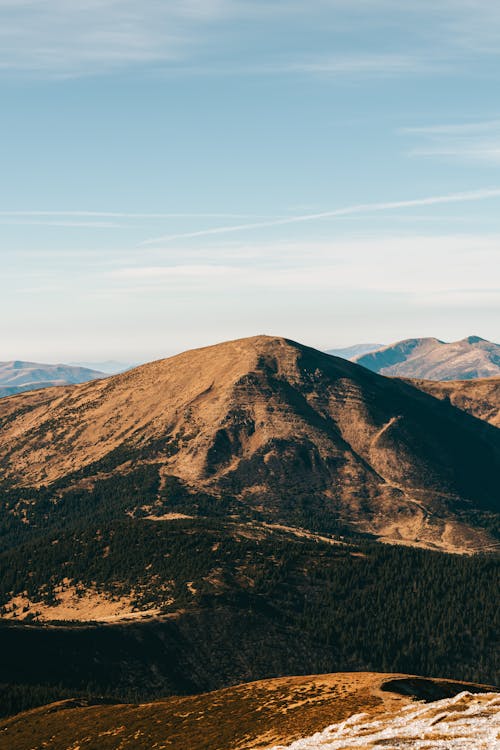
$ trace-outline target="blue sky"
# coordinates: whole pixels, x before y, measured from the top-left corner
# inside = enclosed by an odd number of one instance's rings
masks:
[[[321,348],[429,335],[449,340],[475,334],[500,341],[500,5],[489,0],[441,0],[400,3],[389,0],[319,0],[280,2],[205,0],[72,0],[0,0],[0,161],[1,359],[72,360],[117,357],[134,361],[163,356],[190,347],[257,333],[281,334]]]

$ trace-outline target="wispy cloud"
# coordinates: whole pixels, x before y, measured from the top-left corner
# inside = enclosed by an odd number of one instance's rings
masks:
[[[294,293],[333,290],[355,291],[366,290],[403,294],[430,295],[446,291],[457,298],[466,290],[470,292],[492,291],[492,278],[482,270],[494,266],[500,246],[500,235],[426,235],[416,236],[385,236],[352,240],[341,240],[325,243],[282,243],[277,250],[276,245],[248,246],[248,254],[240,246],[230,254],[209,248],[201,258],[194,252],[179,263],[130,265],[109,271],[108,278],[118,284],[116,293],[133,289],[137,292],[171,289],[180,292],[199,290],[210,296],[228,289],[244,291],[271,290]]]
[[[447,17],[445,22],[452,41],[463,49],[475,53],[489,54],[497,56],[499,52],[500,36],[500,5],[494,0],[439,0],[439,5],[441,5]]]
[[[5,217],[69,217],[92,218],[149,219],[192,218],[258,218],[260,215],[245,213],[215,212],[168,212],[164,213],[160,212],[156,213],[107,211],[65,210],[0,210],[0,216]]]
[[[359,204],[317,213],[304,214],[258,222],[215,227],[195,231],[169,235],[153,238],[143,241],[140,245],[144,246],[170,242],[181,239],[190,239],[213,235],[217,235],[248,231],[322,220],[373,212],[386,212],[399,209],[486,200],[500,197],[500,188],[488,188],[479,190],[441,195],[408,200]]]
[[[400,132],[434,136],[441,136],[466,135],[482,133],[498,132],[500,129],[500,119],[490,119],[479,121],[470,121],[455,123],[438,124],[403,128]]]
[[[107,211],[91,211],[77,210],[73,211],[61,210],[12,210],[8,211],[2,210],[0,214],[0,226],[27,226],[91,229],[121,229],[147,226],[153,223],[163,225],[171,220],[237,219],[257,219],[270,217],[257,214],[221,212],[217,213],[209,212],[198,212],[154,213]]]
[[[124,228],[129,225],[110,221],[85,221],[57,219],[48,220],[21,218],[17,219],[13,218],[7,219],[0,216],[0,225],[5,226],[30,226],[49,227],[76,228],[99,229],[111,229]]]
[[[436,157],[458,159],[463,161],[476,162],[497,166],[500,162],[500,120],[494,119],[476,122],[466,122],[451,124],[441,124],[419,127],[407,128],[402,131],[405,135],[415,136],[423,141],[422,145],[416,146],[409,151],[409,155],[421,157]]]
[[[307,3],[233,0],[131,0],[0,0],[0,73],[20,72],[61,77],[109,72],[132,66],[161,66],[174,72],[210,74],[239,72],[301,74],[332,76],[377,75],[402,75],[450,68],[450,63],[458,64],[462,54],[498,54],[500,35],[500,10],[496,2],[457,0],[422,0],[418,3],[403,4],[388,0],[359,0],[355,3],[338,0],[311,0]],[[314,40],[314,29],[328,28],[331,33],[331,46],[319,52]],[[311,42],[297,45],[295,31],[305,24],[309,26]],[[262,29],[280,37],[280,45],[262,47]],[[349,55],[342,54],[343,45],[336,42],[347,37],[351,40]],[[369,28],[373,42],[372,52],[367,54],[366,33]],[[233,45],[230,39],[240,38],[241,44]],[[287,42],[288,36],[296,41],[292,46]],[[390,31],[391,47],[386,45]]]
[[[289,62],[282,64],[268,65],[265,69],[270,72],[297,73],[331,77],[365,75],[388,76],[409,73],[435,72],[439,69],[446,70],[445,64],[424,56],[397,54],[374,54],[340,55],[331,55]]]
[[[287,56],[283,59],[272,58],[234,62],[186,64],[172,65],[165,71],[174,74],[205,76],[295,76],[311,76],[328,79],[340,78],[349,80],[374,77],[383,78],[405,75],[413,75],[451,71],[449,63],[440,59],[418,54],[382,53],[375,52],[371,54],[361,51],[350,55],[334,54],[300,56],[296,54]]]
[[[189,49],[198,28],[218,19],[227,12],[228,0],[167,0],[163,2],[148,0],[138,3],[133,0],[74,0],[67,2],[60,0],[3,0],[0,4],[0,71],[31,71],[64,75],[77,75],[83,73],[108,71],[127,65],[140,65],[181,59]]]

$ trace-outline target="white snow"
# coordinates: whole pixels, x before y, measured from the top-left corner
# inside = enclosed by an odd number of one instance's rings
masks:
[[[472,694],[468,692],[463,692],[452,698],[428,703],[413,703],[394,714],[379,716],[375,719],[367,714],[357,714],[340,723],[332,725],[310,737],[299,740],[286,747],[277,746],[271,750],[344,750],[354,748],[397,750],[412,748],[412,750],[500,750],[500,693]]]

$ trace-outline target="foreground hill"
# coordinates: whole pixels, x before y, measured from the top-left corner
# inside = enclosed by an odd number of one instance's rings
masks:
[[[24,750],[37,747],[59,750],[71,748],[98,748],[102,750],[148,750],[167,747],[176,750],[260,750],[281,747],[322,731],[322,737],[301,740],[295,747],[334,749],[360,746],[356,739],[367,735],[371,725],[371,740],[383,737],[385,728],[393,742],[399,737],[409,746],[413,738],[426,739],[429,747],[453,749],[494,747],[483,742],[495,736],[499,727],[500,695],[491,693],[486,686],[409,676],[367,673],[342,673],[303,677],[290,677],[247,684],[194,697],[176,698],[144,704],[93,705],[80,700],[66,701],[30,711],[0,722],[0,750]],[[361,728],[361,717],[329,732],[324,728],[363,713]],[[387,747],[387,740],[379,745],[370,743],[370,747]],[[426,707],[414,701],[427,700]]]
[[[105,377],[105,373],[84,367],[61,364],[52,365],[21,361],[0,362],[0,398],[22,392],[54,386],[77,384]]]
[[[474,550],[491,544],[482,519],[499,513],[500,431],[403,382],[382,377],[359,366],[284,339],[261,336],[192,351],[143,366],[117,376],[72,387],[32,392],[0,401],[2,494],[9,533],[15,536],[66,522],[72,507],[85,497],[93,515],[106,506],[110,514],[159,517],[172,511],[196,515],[233,513],[241,518],[303,526],[318,531],[349,530],[399,542],[409,542],[458,551]],[[129,490],[142,466],[140,500]]]
[[[354,357],[353,361],[375,372],[388,376],[393,376],[445,381],[452,380],[465,380],[500,376],[500,345],[487,341],[476,336],[471,336],[462,340],[450,343],[446,343],[434,338],[419,338],[404,340],[371,352]]]

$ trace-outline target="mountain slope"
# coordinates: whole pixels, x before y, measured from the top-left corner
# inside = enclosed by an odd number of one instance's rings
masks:
[[[197,497],[233,499],[240,511],[267,520],[312,526],[336,524],[396,541],[409,541],[458,550],[481,547],[487,539],[459,519],[459,511],[497,512],[500,463],[500,431],[402,382],[384,378],[359,366],[284,339],[261,336],[195,350],[106,379],[71,387],[24,394],[0,402],[2,437],[0,460],[5,486],[19,488],[11,515],[28,525],[36,522],[37,503],[26,499],[19,503],[21,488],[43,488],[53,507],[48,521],[55,517],[68,490],[90,490],[97,480],[125,477],[141,465],[157,475],[157,489],[128,513],[146,506],[153,515],[176,509],[176,495],[184,496],[184,513],[197,507]]]
[[[54,386],[77,384],[105,377],[105,373],[84,367],[61,364],[52,365],[21,361],[14,361],[0,362],[0,397],[11,395],[22,392]]]
[[[488,378],[484,379],[465,381],[453,381],[443,382],[423,380],[411,380],[410,384],[415,386],[435,397],[443,400],[447,399],[456,407],[478,418],[486,421],[500,429],[500,378]]]
[[[370,353],[364,354],[354,357],[353,361],[375,372],[388,376],[393,376],[434,380],[463,380],[500,376],[500,345],[487,341],[474,335],[456,342],[446,343],[434,338],[421,338],[404,340]]]

